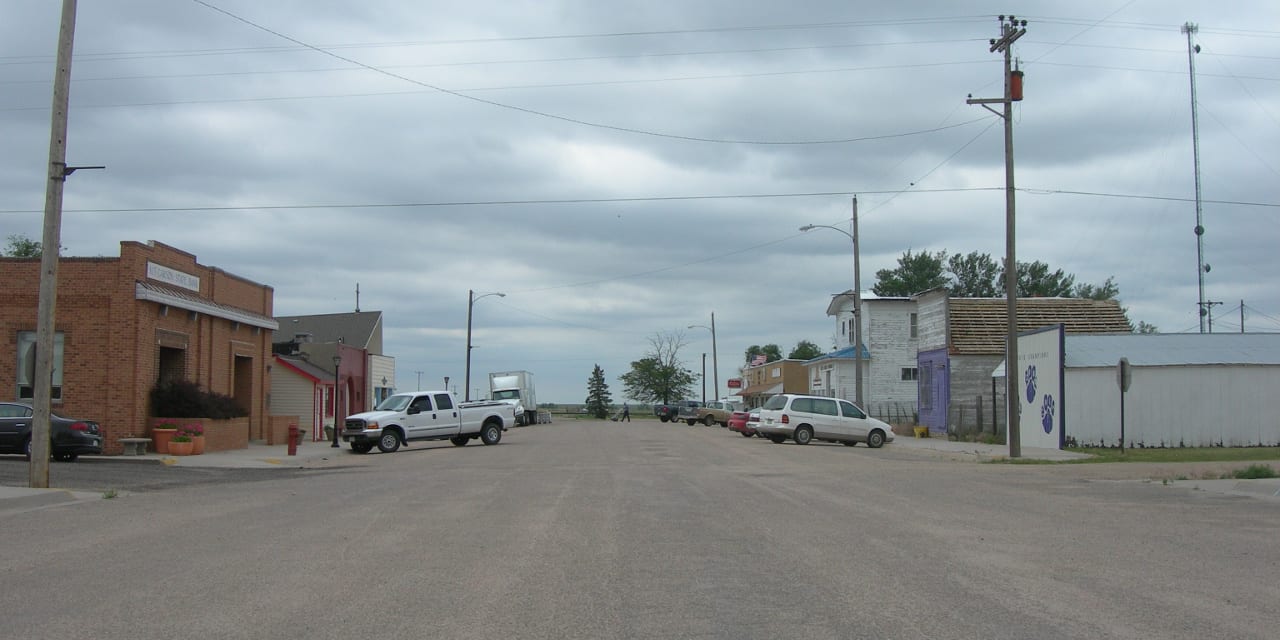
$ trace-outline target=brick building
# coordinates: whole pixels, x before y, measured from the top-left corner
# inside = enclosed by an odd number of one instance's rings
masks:
[[[194,381],[206,390],[231,396],[249,413],[245,434],[236,434],[235,441],[269,439],[268,409],[272,335],[278,324],[272,317],[273,289],[198,262],[196,256],[155,241],[144,243],[121,241],[119,257],[60,257],[57,290],[52,411],[99,421],[105,433],[104,453],[117,454],[123,450],[117,439],[148,432],[149,392],[160,380],[183,379]],[[0,348],[7,352],[13,366],[0,366],[0,398],[31,402],[38,309],[40,258],[0,258]]]

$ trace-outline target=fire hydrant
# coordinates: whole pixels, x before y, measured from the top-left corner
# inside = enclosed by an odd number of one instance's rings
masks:
[[[297,450],[299,439],[299,429],[297,423],[290,423],[288,427],[288,448],[287,455],[294,456],[297,454]]]

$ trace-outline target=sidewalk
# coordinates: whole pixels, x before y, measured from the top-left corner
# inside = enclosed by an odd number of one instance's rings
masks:
[[[940,437],[918,438],[910,436],[895,436],[894,441],[887,446],[894,448],[920,450],[959,459],[972,459],[983,461],[1009,458],[1008,445],[995,445],[982,443],[953,441]],[[1088,458],[1088,454],[1053,449],[1021,447],[1021,457],[1025,459],[1053,461],[1061,461]]]
[[[289,457],[287,445],[268,445],[260,443],[251,443],[244,449],[210,452],[195,456],[171,456],[148,452],[142,455],[95,456],[80,456],[79,463],[143,463],[193,467],[232,468],[297,468],[305,466],[308,462],[350,453],[346,445],[334,449],[329,441],[321,442],[304,442],[297,447],[297,455]]]

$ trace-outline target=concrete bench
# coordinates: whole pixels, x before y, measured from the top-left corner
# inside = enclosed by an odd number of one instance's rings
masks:
[[[118,440],[124,447],[124,455],[143,455],[151,441],[151,438],[122,438]]]

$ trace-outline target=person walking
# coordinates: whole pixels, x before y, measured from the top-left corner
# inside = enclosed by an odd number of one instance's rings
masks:
[[[629,411],[629,405],[625,401],[622,410],[622,415],[620,421],[626,421],[631,422]]]

